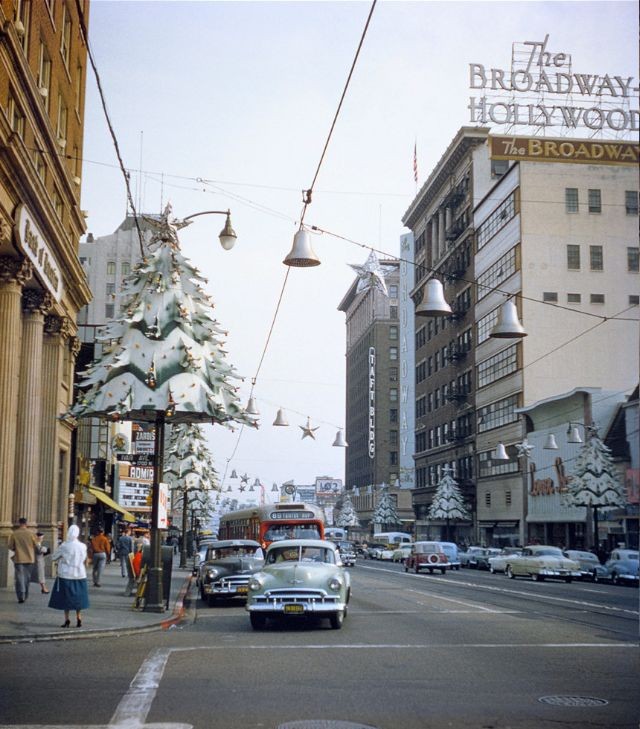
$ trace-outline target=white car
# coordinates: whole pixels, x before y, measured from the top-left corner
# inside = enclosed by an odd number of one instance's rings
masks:
[[[506,563],[505,574],[512,579],[519,576],[524,577],[530,577],[535,581],[543,581],[548,578],[559,579],[570,582],[581,577],[580,565],[576,562],[565,557],[560,548],[548,545],[531,545],[524,548],[521,555],[512,555]]]
[[[489,562],[489,570],[492,574],[505,572],[506,566],[510,557],[520,555],[522,554],[522,548],[512,547],[506,547],[501,550],[500,554],[489,557],[488,564]]]
[[[390,561],[392,560],[395,549],[389,548],[384,548],[379,551],[379,556],[377,557],[379,560]]]

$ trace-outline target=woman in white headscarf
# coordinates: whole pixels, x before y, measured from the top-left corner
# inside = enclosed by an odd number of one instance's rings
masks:
[[[85,564],[87,555],[87,546],[78,540],[79,530],[78,525],[73,525],[68,528],[67,538],[56,550],[52,556],[52,561],[57,563],[58,569],[58,574],[49,599],[49,608],[64,610],[65,622],[61,627],[66,628],[70,625],[69,613],[73,608],[76,612],[76,627],[82,627],[82,620],[81,611],[89,607],[89,603]]]

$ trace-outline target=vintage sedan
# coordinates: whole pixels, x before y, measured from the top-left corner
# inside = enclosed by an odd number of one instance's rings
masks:
[[[515,555],[522,555],[522,548],[516,547],[505,547],[496,555],[489,557],[488,561],[490,573],[494,574],[499,572],[504,573],[509,559]]]
[[[298,618],[309,617],[328,618],[332,629],[340,629],[346,616],[351,592],[350,575],[343,565],[335,544],[329,541],[296,539],[277,542],[269,546],[266,554],[264,568],[250,577],[246,609],[249,613],[252,627],[257,630],[264,628],[268,618],[287,617]]]
[[[484,553],[486,547],[476,546],[470,546],[464,551],[459,552],[459,560],[462,567],[475,568],[477,565],[476,560],[476,556]]]
[[[356,560],[356,551],[353,543],[348,541],[339,540],[331,540],[338,548],[343,565],[347,567],[354,567]]]
[[[621,549],[614,549],[604,566],[605,570],[605,578],[610,580],[615,584],[623,584],[638,585],[639,581],[639,554],[638,550]]]
[[[519,576],[530,577],[535,581],[543,581],[548,578],[561,579],[568,582],[581,577],[580,567],[578,563],[565,557],[560,548],[554,546],[540,545],[531,545],[524,548],[521,555],[513,555],[508,561],[505,568],[505,575],[512,579]]]
[[[411,551],[411,544],[405,544],[393,550],[392,557],[392,561],[397,562],[404,563],[407,557]]]
[[[489,570],[490,567],[489,562],[490,558],[498,555],[502,551],[498,548],[485,548],[482,553],[477,553],[474,558],[474,562],[472,566],[479,570]]]
[[[256,540],[223,540],[210,543],[207,549],[203,560],[198,567],[196,579],[201,598],[212,607],[218,598],[247,598],[249,577],[262,568],[264,564],[264,554],[260,545]]]
[[[566,557],[579,563],[582,579],[595,582],[599,579],[607,579],[605,568],[601,564],[597,556],[591,552],[580,550],[565,550],[563,553]]]

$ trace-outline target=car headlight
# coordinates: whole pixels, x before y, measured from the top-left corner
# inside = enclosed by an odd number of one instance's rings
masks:
[[[253,576],[255,577],[250,578],[248,585],[249,589],[252,591],[256,591],[260,590],[263,586],[263,582],[257,577]]]
[[[339,591],[341,588],[343,583],[342,581],[339,577],[335,576],[328,581],[328,585],[331,590],[335,591]]]
[[[218,576],[218,571],[215,569],[207,569],[206,573],[206,577],[210,579],[212,579]]]

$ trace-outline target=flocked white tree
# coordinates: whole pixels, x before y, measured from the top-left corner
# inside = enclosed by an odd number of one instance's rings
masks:
[[[396,526],[402,523],[398,516],[395,504],[391,497],[385,484],[382,483],[381,492],[372,517],[373,525],[379,525],[382,530],[391,526]]]
[[[598,549],[598,509],[602,507],[623,507],[625,503],[625,495],[624,486],[617,473],[611,455],[611,450],[600,439],[594,426],[588,426],[586,430],[585,441],[576,457],[566,491],[563,500],[566,505],[579,507],[580,506],[593,507],[594,533],[594,547]]]
[[[190,423],[180,423],[172,428],[165,461],[165,479],[170,485],[173,497],[174,509],[182,516],[182,538],[180,566],[186,568],[187,554],[187,518],[190,504],[197,502],[212,510],[214,505],[210,504],[211,492],[218,489],[216,472],[213,466],[211,454],[207,446],[201,425]]]
[[[342,498],[342,503],[340,509],[337,514],[334,521],[335,521],[336,526],[348,529],[348,527],[356,527],[360,526],[360,522],[352,502],[348,494],[345,493]]]
[[[448,464],[443,467],[443,474],[437,485],[436,491],[429,509],[428,515],[430,520],[444,520],[446,523],[446,539],[449,540],[450,536],[450,521],[465,521],[470,520],[471,516],[466,506],[461,492],[456,481],[452,476],[453,470]]]
[[[91,417],[154,422],[156,427],[155,471],[152,507],[151,558],[149,589],[145,610],[163,611],[162,586],[161,539],[156,523],[159,500],[157,480],[163,473],[162,453],[159,444],[164,443],[164,423],[205,422],[229,426],[233,424],[256,425],[255,419],[246,413],[240,404],[235,381],[240,379],[225,359],[224,332],[213,316],[213,302],[200,285],[206,281],[182,254],[177,231],[189,224],[189,220],[175,220],[169,203],[158,220],[147,219],[154,231],[146,255],[136,267],[124,286],[125,304],[119,317],[105,326],[98,339],[105,344],[101,355],[85,372],[79,387],[86,388],[69,413],[76,417]]]

